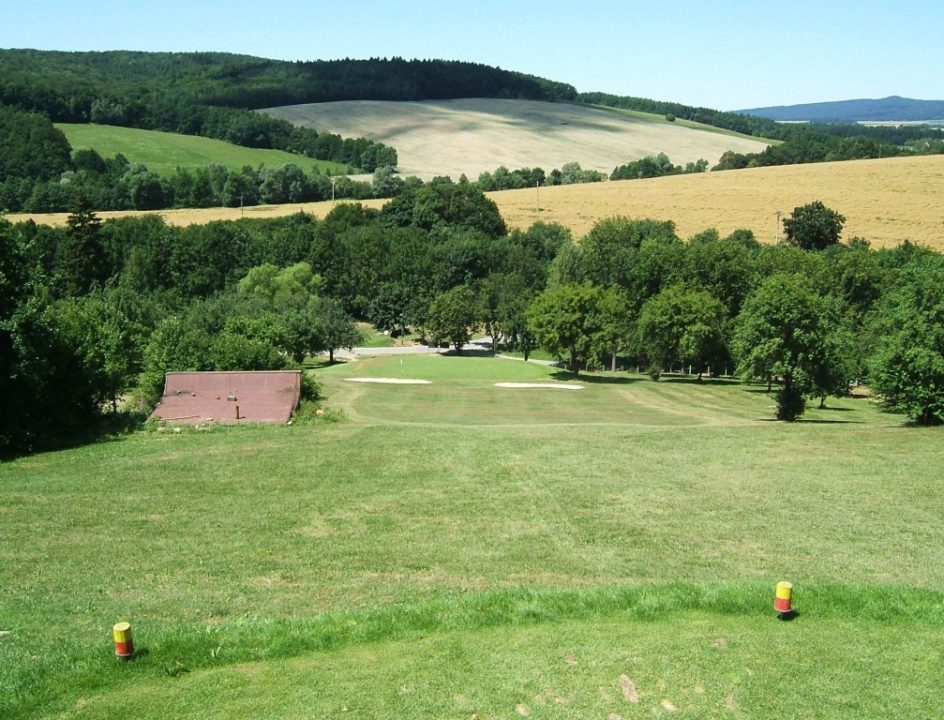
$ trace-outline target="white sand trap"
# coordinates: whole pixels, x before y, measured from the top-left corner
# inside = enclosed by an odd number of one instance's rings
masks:
[[[420,385],[431,384],[429,380],[417,379],[387,378],[379,378],[362,377],[358,378],[347,378],[347,382],[370,383],[389,384],[412,385]]]
[[[505,382],[495,384],[496,387],[507,388],[542,388],[568,390],[582,390],[585,386],[571,384],[549,383],[527,383]]]

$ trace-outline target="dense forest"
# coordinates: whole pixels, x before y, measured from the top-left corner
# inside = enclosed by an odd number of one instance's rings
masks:
[[[302,173],[298,168],[245,169],[236,173],[217,166],[163,180],[143,166],[130,166],[121,158],[102,158],[88,152],[72,157],[66,138],[52,127],[52,122],[89,122],[206,136],[249,147],[279,149],[318,159],[339,162],[364,173],[397,166],[396,150],[380,143],[301,127],[250,110],[277,105],[347,99],[403,100],[484,97],[569,100],[577,95],[571,86],[474,63],[440,61],[346,60],[294,63],[219,53],[61,52],[0,49],[0,210],[42,212],[65,211],[78,191],[91,199],[96,209],[149,209],[311,201],[333,197],[361,199],[376,196],[372,185]]]
[[[370,173],[380,166],[396,166],[396,150],[366,139],[344,139],[334,134],[297,126],[250,110],[272,104],[312,101],[289,98],[318,96],[327,87],[336,89],[355,82],[355,76],[362,76],[365,90],[378,86],[378,71],[354,62],[293,64],[225,54],[202,53],[186,54],[121,52],[75,53],[27,50],[0,50],[0,107],[39,114],[52,122],[73,122],[123,126],[210,137],[249,147],[279,149],[319,159],[337,161]]]
[[[252,110],[291,103],[362,99],[413,100],[482,97],[520,98],[585,103],[662,114],[669,120],[681,118],[779,141],[761,153],[726,153],[713,170],[944,152],[944,132],[923,127],[873,128],[845,125],[782,125],[767,119],[639,98],[577,92],[569,85],[473,63],[433,60],[384,59],[287,62],[220,53],[64,52],[0,49],[0,210],[36,212],[65,211],[80,194],[100,210],[151,209],[295,202],[340,198],[390,197],[411,184],[390,176],[398,161],[396,149],[362,138],[344,138],[329,132],[301,128]],[[372,184],[300,171],[297,167],[230,170],[217,166],[179,171],[174,178],[162,178],[142,165],[128,163],[123,157],[103,158],[93,151],[72,152],[64,136],[53,127],[52,122],[89,122],[206,136],[249,147],[279,149],[322,160],[332,160],[367,173],[380,172]],[[481,190],[600,180],[605,176],[570,163],[545,175],[543,169],[498,170],[478,178]],[[673,166],[663,154],[634,160],[613,169],[612,180],[702,171],[708,166],[702,161],[685,168]]]
[[[343,203],[321,221],[303,214],[272,221],[246,220],[176,228],[153,216],[100,222],[88,205],[74,207],[67,228],[0,222],[0,389],[9,409],[0,420],[0,452],[7,454],[38,450],[85,437],[104,418],[127,417],[112,411],[118,398],[131,391],[145,410],[154,400],[167,370],[272,369],[294,366],[312,354],[358,343],[355,318],[398,335],[410,329],[432,341],[462,346],[478,327],[508,350],[526,353],[541,346],[573,371],[615,366],[646,368],[654,379],[673,368],[713,374],[731,372],[768,383],[776,395],[779,418],[796,418],[807,399],[846,394],[854,381],[868,382],[895,408],[919,423],[944,422],[944,331],[941,324],[944,256],[912,244],[875,252],[861,238],[839,243],[843,216],[817,203],[797,209],[784,223],[787,238],[781,245],[761,246],[748,230],[725,237],[710,229],[684,241],[670,222],[613,218],[601,221],[577,244],[564,227],[539,222],[526,231],[508,231],[495,206],[471,183],[442,180],[405,188],[381,211]]]
[[[471,97],[490,97],[545,100],[574,100],[577,92],[569,85],[474,63],[456,61],[385,59],[290,62],[221,53],[61,52],[26,50],[0,50],[0,103],[42,112],[55,122],[96,122],[96,113],[108,112],[110,123],[182,132],[195,108],[206,106],[255,109],[293,104],[345,100],[426,100]]]
[[[370,154],[385,149],[382,145],[320,134],[319,141],[331,136],[338,141],[335,156],[350,164],[371,156],[371,164],[380,163],[369,180],[354,180],[346,176],[330,176],[315,169],[308,172],[293,164],[277,167],[244,167],[238,171],[214,164],[193,169],[179,168],[172,177],[163,177],[139,163],[130,163],[122,154],[106,159],[93,149],[73,151],[64,135],[44,115],[0,106],[0,211],[40,213],[68,211],[79,199],[97,210],[155,210],[168,208],[245,207],[261,204],[302,203],[333,199],[389,198],[424,184],[415,177],[403,178],[395,173],[396,156]],[[524,168],[511,171],[503,167],[481,174],[476,185],[484,191],[529,187],[603,181],[605,174],[584,169],[574,162],[546,173],[542,168]]]

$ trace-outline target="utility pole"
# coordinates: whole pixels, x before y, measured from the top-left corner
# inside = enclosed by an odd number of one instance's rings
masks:
[[[782,211],[777,210],[776,215],[776,220],[777,224],[776,225],[775,240],[778,244],[780,241],[780,235],[781,219]]]
[[[336,179],[335,177],[331,177],[332,191],[332,202],[336,201],[335,200],[335,185]]]
[[[536,212],[541,212],[540,199],[540,179],[536,183]]]

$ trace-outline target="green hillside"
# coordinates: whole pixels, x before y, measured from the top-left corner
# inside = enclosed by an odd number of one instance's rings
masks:
[[[361,360],[315,371],[342,422],[138,433],[121,441],[26,457],[0,466],[4,542],[0,544],[0,715],[6,718],[611,717],[871,717],[933,717],[944,702],[940,673],[944,568],[939,461],[941,428],[902,428],[900,416],[880,412],[866,399],[842,399],[791,424],[768,422],[774,400],[759,386],[599,373],[574,381],[545,366],[492,358],[405,356]],[[138,657],[124,664],[112,656],[111,626],[122,619],[133,623]],[[796,619],[779,623],[770,605],[779,580],[795,582]],[[419,378],[428,385],[364,384],[354,378]],[[536,382],[538,388],[496,388],[500,381]],[[583,389],[563,392],[549,386],[563,382]]]
[[[308,172],[313,167],[326,174],[342,174],[348,171],[346,166],[339,163],[319,160],[279,150],[249,148],[210,138],[156,131],[105,125],[59,123],[55,126],[64,133],[74,150],[94,149],[104,157],[112,157],[120,153],[133,163],[141,163],[162,176],[171,177],[178,168],[195,168],[217,163],[235,171],[247,165],[254,167],[261,165],[274,168],[293,163]]]

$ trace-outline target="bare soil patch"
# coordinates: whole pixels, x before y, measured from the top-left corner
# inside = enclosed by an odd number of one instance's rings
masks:
[[[618,683],[624,697],[628,702],[635,703],[639,703],[639,694],[633,681],[627,675],[621,675],[618,679]]]

